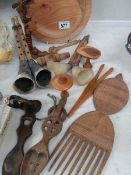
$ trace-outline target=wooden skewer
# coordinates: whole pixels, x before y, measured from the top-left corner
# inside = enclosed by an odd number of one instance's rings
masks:
[[[101,76],[96,82],[95,77],[97,78],[96,76],[98,76],[98,75],[101,71],[102,67],[101,67],[98,72],[98,73],[94,78],[94,80],[92,80],[86,88],[86,89],[82,94],[84,95],[81,95],[72,108],[69,112],[68,115],[68,117],[72,116],[73,114],[85,101],[86,100],[92,95],[94,91],[101,82],[105,80],[105,78],[113,72],[113,68],[111,68],[102,76]]]

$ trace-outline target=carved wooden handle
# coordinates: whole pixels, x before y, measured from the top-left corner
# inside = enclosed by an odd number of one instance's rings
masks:
[[[16,145],[12,150],[6,157],[4,162],[3,165],[2,175],[19,175],[20,173],[20,166],[24,155],[23,154],[23,147],[26,140],[32,133],[32,128],[36,120],[35,115],[33,118],[32,116],[30,117],[25,115],[25,116],[22,117],[20,125],[18,129],[17,130],[17,134],[18,140]]]

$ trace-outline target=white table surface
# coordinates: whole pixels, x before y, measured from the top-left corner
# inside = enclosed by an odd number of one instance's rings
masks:
[[[102,55],[100,59],[94,62],[94,71],[96,72],[101,64],[106,64],[106,70],[110,67],[114,67],[114,71],[111,77],[113,77],[119,73],[122,73],[125,81],[129,88],[130,93],[131,91],[131,56],[126,52],[125,45],[129,32],[131,32],[131,21],[90,21],[85,28],[78,38],[82,38],[85,34],[90,34],[91,36],[89,44],[92,46],[96,47],[102,51]],[[112,152],[102,174],[105,175],[131,175],[131,106],[131,100],[129,99],[128,103],[122,111],[111,116],[110,117],[113,123],[115,131],[115,138]],[[12,84],[17,74],[19,66],[18,61],[17,51],[13,59],[9,64],[0,64],[0,91],[4,94],[12,95],[13,94],[17,94],[12,87]],[[18,110],[13,111],[13,117],[11,121],[2,145],[0,148],[0,174],[2,174],[1,170],[4,159],[7,154],[15,145],[17,137],[16,134],[16,130],[19,126],[20,118],[24,111]],[[47,111],[52,104],[52,100],[47,97],[47,93],[55,94],[59,100],[61,94],[57,91],[50,88],[47,89],[36,89],[33,93],[26,95],[22,95],[22,97],[30,99],[37,99],[41,101],[43,105],[41,110],[37,115],[37,117],[42,118],[47,116]],[[93,105],[92,98],[88,99],[81,107],[72,117],[72,118],[65,121],[64,126],[62,132],[58,136],[51,140],[49,147],[50,153],[57,143],[74,120],[75,120],[81,115],[87,112],[95,110]],[[36,122],[33,128],[33,132],[32,136],[28,139],[24,147],[25,152],[33,145],[39,141],[42,136],[41,130],[41,126],[42,122]],[[67,103],[66,108],[68,112],[72,105],[83,90],[85,88],[74,84],[72,88],[69,90],[70,96]],[[7,9],[0,10],[0,19],[4,20],[8,25],[10,29],[10,35],[13,41],[14,39],[11,28],[10,17],[16,14],[11,8]],[[40,42],[35,41],[34,44],[42,50],[47,50],[50,45],[46,45]],[[72,54],[75,47],[70,47],[69,49],[65,49],[62,51],[68,51]],[[47,173],[47,168],[40,174],[42,175],[46,174],[52,175],[52,173]]]

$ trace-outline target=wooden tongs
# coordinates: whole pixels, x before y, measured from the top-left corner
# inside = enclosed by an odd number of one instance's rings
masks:
[[[99,78],[99,77],[101,73],[104,68],[104,66],[106,65],[102,64],[99,69],[95,76],[94,77],[89,83],[84,90],[76,102],[71,109],[68,114],[68,117],[72,116],[77,109],[93,94],[95,90],[101,82],[105,80],[105,78],[113,72],[113,68],[111,68],[104,74]]]

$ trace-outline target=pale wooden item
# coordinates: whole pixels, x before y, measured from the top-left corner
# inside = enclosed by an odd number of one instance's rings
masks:
[[[50,43],[62,43],[72,39],[73,38],[81,32],[87,23],[89,19],[91,12],[91,0],[60,0],[62,1],[56,0],[34,0],[27,4],[26,8],[28,9],[27,12],[27,16],[32,19],[28,23],[29,28],[32,32],[33,35],[37,38],[41,40],[46,41]],[[64,21],[67,21],[67,29],[59,28],[59,24]]]
[[[70,88],[73,84],[73,80],[71,76],[67,74],[58,74],[60,75],[56,75],[51,81],[51,83],[52,87],[53,87],[58,90],[63,91],[64,91]]]
[[[92,68],[92,65],[90,61],[93,60],[98,59],[101,55],[101,51],[95,48],[90,46],[85,46],[87,47],[81,47],[77,49],[77,52],[84,58],[86,58],[86,61],[84,65],[83,66],[83,67],[88,68]]]
[[[39,57],[36,59],[38,64],[43,65],[41,66],[46,66],[48,61],[60,62],[61,61],[66,59],[70,57],[70,53],[68,52],[64,52],[66,53],[57,54],[59,53],[49,53],[44,56],[40,57]]]
[[[122,74],[118,74],[115,78],[112,78],[104,80],[96,89],[94,93],[93,98],[94,104],[97,111],[100,111],[105,114],[113,114],[120,111],[127,103],[129,98],[129,91],[127,86],[123,79]]]
[[[95,174],[100,175],[110,155],[112,148],[114,140],[114,129],[111,121],[108,116],[97,111],[93,112],[90,112],[83,115],[77,120],[73,123],[66,133],[65,135],[55,148],[50,157],[50,161],[53,157],[53,161],[50,166],[49,170],[53,170],[53,174],[55,175],[56,174],[58,170],[60,170],[59,175],[63,175],[65,171],[69,175],[73,173],[73,174],[78,175],[85,175],[88,173],[91,175]],[[69,167],[70,163],[73,166]],[[89,168],[91,168],[90,173],[89,172]],[[62,167],[63,163],[65,165]],[[52,168],[54,168],[55,165],[55,169]],[[67,160],[66,162],[64,161]]]
[[[104,74],[98,79],[98,78],[104,67],[104,65],[101,65],[97,73],[94,77],[89,83],[84,90],[80,96],[71,109],[68,114],[68,117],[72,116],[75,111],[91,96],[94,92],[98,85],[103,82],[106,77],[112,73],[113,69],[114,68],[111,68]]]
[[[58,46],[54,47],[56,46],[53,46],[49,48],[49,53],[55,54],[62,49],[68,47],[78,44],[80,40],[72,40],[74,41],[70,41],[63,45]]]

